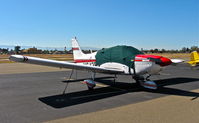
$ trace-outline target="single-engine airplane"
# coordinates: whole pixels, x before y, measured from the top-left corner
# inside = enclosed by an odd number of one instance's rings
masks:
[[[191,51],[190,61],[188,62],[191,66],[196,67],[194,66],[199,66],[199,55],[197,51],[193,51],[192,53]]]
[[[178,63],[183,62],[183,60],[175,59],[169,59],[165,57],[154,55],[147,55],[135,48],[130,46],[117,46],[109,48],[104,48],[96,52],[95,52],[88,54],[83,53],[80,47],[76,38],[75,38],[71,40],[72,42],[72,48],[73,52],[74,62],[70,62],[53,60],[46,59],[34,57],[25,56],[21,55],[11,55],[9,59],[12,61],[25,63],[34,64],[64,68],[89,71],[91,72],[91,79],[85,80],[84,81],[87,85],[89,90],[92,90],[95,86],[96,85],[94,80],[95,78],[95,74],[98,73],[112,74],[117,75],[117,74],[130,75],[136,82],[139,85],[145,88],[152,89],[158,89],[157,84],[148,78],[152,75],[157,74],[165,67],[173,63]]]

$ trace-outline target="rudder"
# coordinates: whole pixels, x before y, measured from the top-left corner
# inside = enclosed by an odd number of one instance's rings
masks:
[[[76,59],[81,58],[84,54],[81,49],[78,42],[76,36],[75,38],[71,40],[72,45],[73,55],[74,59]]]

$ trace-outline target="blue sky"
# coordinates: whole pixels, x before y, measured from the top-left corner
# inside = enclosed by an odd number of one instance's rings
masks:
[[[199,45],[199,0],[0,0],[0,45],[17,45],[32,46],[55,47],[59,47],[70,46],[70,39],[75,36],[79,39],[79,43],[83,46],[98,47],[98,48],[107,47],[124,44],[133,46],[135,47],[148,49],[155,48],[178,49],[185,46]]]

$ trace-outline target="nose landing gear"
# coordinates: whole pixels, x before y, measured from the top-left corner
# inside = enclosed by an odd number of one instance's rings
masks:
[[[158,88],[157,84],[153,81],[152,81],[149,79],[150,75],[145,78],[142,76],[136,76],[132,78],[135,79],[137,84],[140,86],[141,86],[148,89],[157,90]]]

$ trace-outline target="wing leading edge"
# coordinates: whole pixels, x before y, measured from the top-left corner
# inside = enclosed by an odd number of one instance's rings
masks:
[[[52,60],[40,58],[34,57],[25,56],[21,55],[11,55],[9,59],[12,61],[25,63],[41,65],[48,66],[63,68],[75,69],[80,70],[90,71],[95,72],[102,73],[115,74],[124,73],[124,71],[118,69],[102,68],[104,67],[95,66],[85,65],[74,63],[67,62],[63,61]]]

